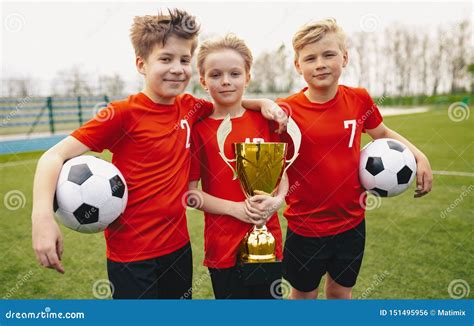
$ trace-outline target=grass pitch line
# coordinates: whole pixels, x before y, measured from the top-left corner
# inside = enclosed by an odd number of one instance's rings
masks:
[[[466,172],[448,171],[442,171],[432,170],[433,174],[438,175],[442,175],[457,176],[470,177],[474,177],[474,173]]]
[[[15,167],[17,167],[21,165],[30,164],[38,161],[40,159],[32,159],[28,160],[24,160],[12,161],[8,162],[0,163],[0,168]]]

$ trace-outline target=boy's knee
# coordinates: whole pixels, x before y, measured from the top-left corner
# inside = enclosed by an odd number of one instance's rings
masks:
[[[291,290],[289,297],[290,300],[294,300],[311,299],[316,299],[318,295],[318,288],[315,289],[315,290],[308,292],[306,292],[300,291],[292,287]]]
[[[325,291],[327,300],[328,299],[351,299],[352,295],[352,287],[345,287],[340,285],[336,282],[333,279],[329,280],[329,276],[328,278]]]

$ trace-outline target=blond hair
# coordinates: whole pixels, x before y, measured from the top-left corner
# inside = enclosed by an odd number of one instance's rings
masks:
[[[195,18],[184,10],[174,9],[168,10],[168,14],[164,14],[160,12],[156,15],[136,16],[130,31],[130,38],[135,51],[136,56],[146,59],[157,44],[165,45],[169,37],[173,36],[184,39],[193,40],[191,55],[197,47],[197,37],[200,27]]]
[[[213,39],[209,39],[203,42],[199,48],[197,56],[197,65],[201,76],[205,75],[204,66],[205,58],[213,52],[220,50],[228,49],[233,50],[240,54],[244,60],[245,64],[245,69],[247,73],[249,73],[252,65],[253,59],[252,53],[245,43],[243,39],[238,38],[235,34],[230,33],[222,37]]]
[[[346,36],[342,28],[338,26],[334,18],[328,18],[319,21],[313,22],[308,23],[304,25],[297,31],[293,37],[292,41],[295,54],[295,59],[298,59],[298,52],[304,47],[309,44],[317,42],[329,33],[333,33],[336,35],[341,51],[346,51]]]

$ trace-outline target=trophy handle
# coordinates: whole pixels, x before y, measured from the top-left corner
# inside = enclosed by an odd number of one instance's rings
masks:
[[[230,163],[236,161],[236,159],[230,159],[226,157],[224,149],[225,147],[225,143],[227,136],[231,133],[232,129],[232,124],[231,119],[229,113],[221,123],[217,131],[217,139],[219,151],[219,153],[222,158],[232,171],[233,173],[233,180],[237,180],[237,173]]]
[[[298,156],[299,155],[299,151],[301,144],[301,132],[298,126],[294,120],[290,117],[288,119],[287,132],[292,140],[294,145],[294,153],[292,158],[288,160],[286,160],[286,166],[282,174],[286,173],[287,169],[292,165]]]

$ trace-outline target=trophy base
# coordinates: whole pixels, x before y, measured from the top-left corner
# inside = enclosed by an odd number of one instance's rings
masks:
[[[263,286],[262,291],[268,292],[270,287],[276,288],[272,292],[278,292],[275,290],[277,287],[275,283],[277,280],[281,280],[282,276],[282,263],[279,261],[275,261],[273,262],[251,263],[241,263],[240,268],[242,278],[243,282],[246,287],[259,287]]]

